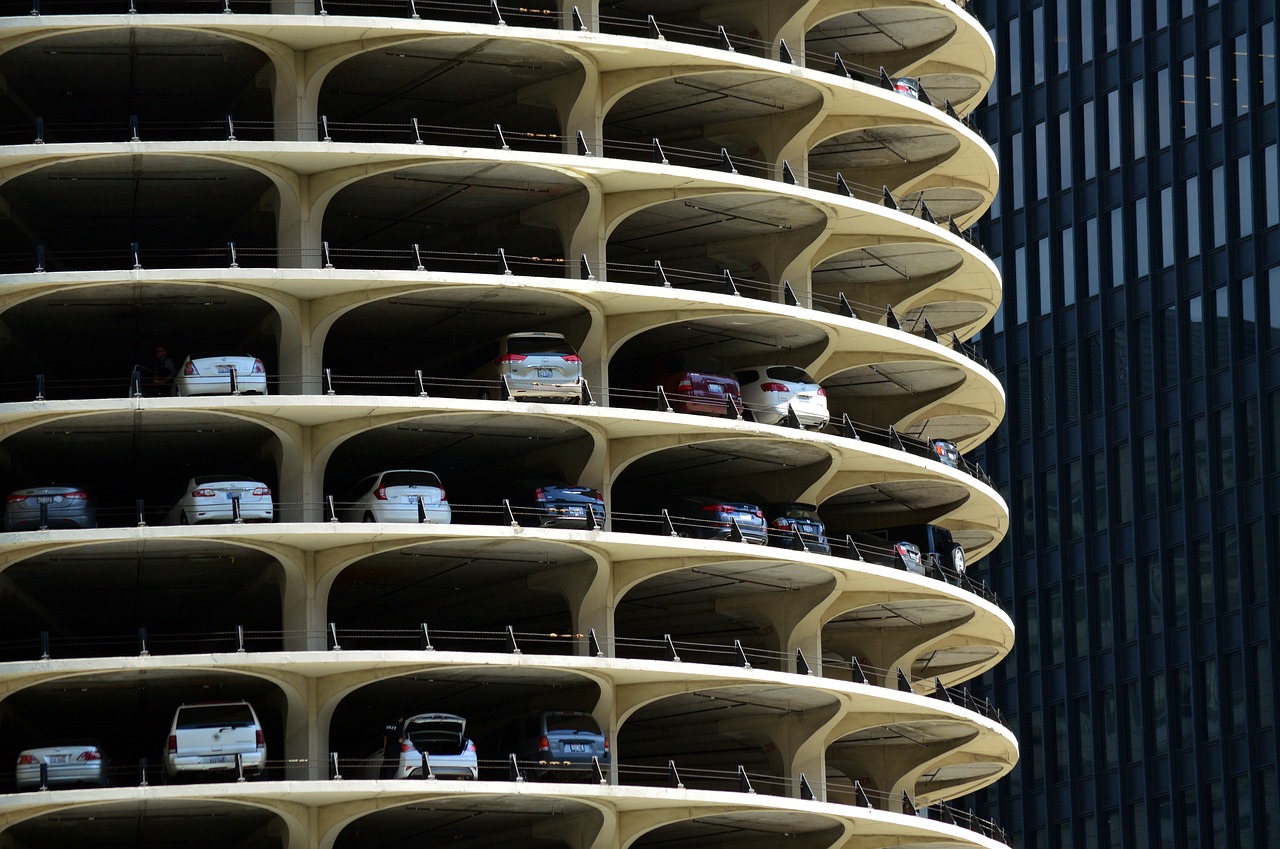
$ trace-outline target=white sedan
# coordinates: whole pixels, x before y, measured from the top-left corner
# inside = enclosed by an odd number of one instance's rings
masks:
[[[229,523],[236,520],[235,505],[238,500],[240,520],[247,522],[272,522],[274,513],[271,489],[263,483],[234,476],[197,476],[189,480],[183,493],[168,514],[165,524]]]
[[[339,518],[345,521],[449,524],[451,520],[451,509],[441,482],[433,472],[418,470],[389,470],[364,478],[352,489],[339,508]]]
[[[786,419],[789,408],[794,411],[802,427],[820,429],[828,423],[829,415],[825,391],[807,372],[798,367],[786,365],[767,365],[736,370],[735,375],[740,385],[744,407],[759,423],[776,424]]]
[[[198,395],[251,394],[267,395],[267,378],[264,365],[260,359],[248,354],[214,354],[190,354],[179,370],[175,380],[177,395],[183,397]]]

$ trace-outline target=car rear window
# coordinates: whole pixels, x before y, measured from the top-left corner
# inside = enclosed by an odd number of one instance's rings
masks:
[[[560,731],[575,731],[596,734],[600,734],[599,727],[592,716],[583,714],[563,713],[553,713],[546,716],[546,728],[547,732]]]
[[[767,373],[770,378],[792,382],[805,383],[810,383],[814,382],[810,376],[802,369],[794,366],[772,366],[767,369]]]
[[[440,486],[440,481],[434,473],[428,472],[400,471],[386,473],[382,478],[382,485],[389,487],[406,486]]]
[[[182,728],[214,728],[251,725],[255,724],[252,711],[247,704],[229,704],[227,705],[210,705],[184,706],[179,709],[176,725]]]
[[[553,354],[568,355],[576,353],[572,346],[562,338],[550,337],[510,337],[507,341],[508,352],[516,354]]]
[[[787,505],[780,510],[779,515],[785,518],[819,520],[819,516],[814,509],[805,507],[800,505]]]

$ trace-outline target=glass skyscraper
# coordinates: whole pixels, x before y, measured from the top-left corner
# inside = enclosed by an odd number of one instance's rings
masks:
[[[977,454],[1014,505],[1011,535],[986,568],[1017,621],[1015,657],[988,677],[993,697],[1016,718],[1023,756],[1013,778],[980,795],[1023,848],[1280,847],[1275,716],[1277,632],[1280,624],[1280,315],[1280,164],[1275,0],[984,0],[977,12],[996,45],[1002,71],[982,113],[981,130],[999,149],[1003,187],[981,234],[1004,274],[1002,313],[982,335],[983,350],[1007,384],[1011,407],[1001,434]]]

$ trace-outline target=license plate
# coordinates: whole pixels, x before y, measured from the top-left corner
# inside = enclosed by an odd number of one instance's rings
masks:
[[[579,743],[570,743],[565,745],[565,750],[574,753],[585,753],[589,751],[589,744]]]
[[[68,755],[64,754],[50,755],[47,760],[49,764],[66,764],[68,761]]]
[[[201,763],[210,764],[228,763],[233,761],[234,757],[230,755],[219,755],[217,756],[209,756],[201,758]]]
[[[537,368],[537,378],[552,378],[552,370],[549,368]]]
[[[227,500],[243,499],[245,494],[244,492],[229,492],[224,494]]]
[[[62,498],[61,496],[51,496],[48,495],[44,496],[37,496],[37,503],[45,504],[61,502]]]
[[[724,394],[724,387],[719,384],[708,384],[707,388],[710,393],[715,394]]]
[[[219,374],[224,374],[228,373],[235,368],[231,365],[217,365],[216,368]]]

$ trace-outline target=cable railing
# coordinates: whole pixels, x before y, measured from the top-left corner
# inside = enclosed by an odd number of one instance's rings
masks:
[[[679,766],[679,758],[669,758],[666,764],[620,761],[616,764],[617,784],[612,781],[610,759],[593,758],[590,763],[550,765],[511,754],[503,757],[477,757],[478,786],[511,782],[540,781],[625,787],[664,788],[679,793],[689,790],[730,794],[799,798],[809,802],[817,799],[813,784],[802,772],[793,778],[744,767],[725,768]],[[376,780],[386,790],[412,787],[419,790],[450,778],[437,776],[430,770],[431,756],[425,754],[422,772],[409,778],[378,778],[387,762],[381,754],[357,756],[334,751],[320,763],[307,758],[265,758],[261,773],[247,772],[238,756],[229,756],[225,770],[202,774],[200,785],[280,780],[333,781]],[[849,807],[899,813],[957,826],[1009,845],[1005,831],[996,822],[944,801],[923,807],[907,793],[894,794],[847,780],[826,783],[826,802]],[[171,783],[164,765],[146,757],[107,759],[100,770],[101,787],[150,787]],[[57,772],[44,764],[35,790],[64,789]],[[93,788],[67,788],[91,798]],[[0,786],[0,790],[11,791],[13,786]],[[507,792],[497,787],[495,793]]]
[[[496,124],[485,126],[452,126],[421,123],[417,117],[400,122],[357,122],[334,120],[322,115],[316,123],[275,124],[264,120],[238,120],[232,115],[202,121],[144,120],[131,114],[127,120],[100,122],[48,122],[38,116],[33,123],[0,125],[0,142],[15,144],[85,143],[157,141],[266,141],[287,130],[299,138],[310,135],[317,141],[472,147],[542,153],[567,153],[572,150],[581,156],[591,156],[596,149],[613,158],[715,171],[800,185],[800,180],[788,162],[777,164],[729,152],[727,148],[709,149],[664,145],[656,136],[647,141],[584,135],[581,131],[567,137],[553,129],[519,130]],[[971,230],[961,230],[952,217],[943,222],[933,214],[922,196],[909,197],[894,195],[887,187],[863,183],[837,172],[830,176],[816,172],[808,175],[808,187],[882,205],[948,229],[973,244]]]
[[[681,639],[668,634],[658,637],[615,636],[601,641],[592,629],[589,633],[518,631],[512,626],[493,629],[439,629],[422,622],[417,628],[362,628],[330,623],[324,631],[313,631],[247,628],[243,624],[216,631],[157,632],[144,627],[125,633],[68,636],[44,630],[24,637],[14,635],[0,641],[0,662],[137,656],[141,657],[228,653],[296,651],[299,642],[314,646],[323,643],[328,651],[436,651],[565,657],[576,656],[732,667],[808,675],[814,674],[809,661],[798,648],[788,653],[732,642]],[[939,678],[912,677],[902,669],[879,668],[854,660],[841,662],[826,657],[821,661],[823,674],[839,671],[855,683],[938,699],[1008,726],[1006,717],[989,699],[974,696],[967,687],[944,686]]]

